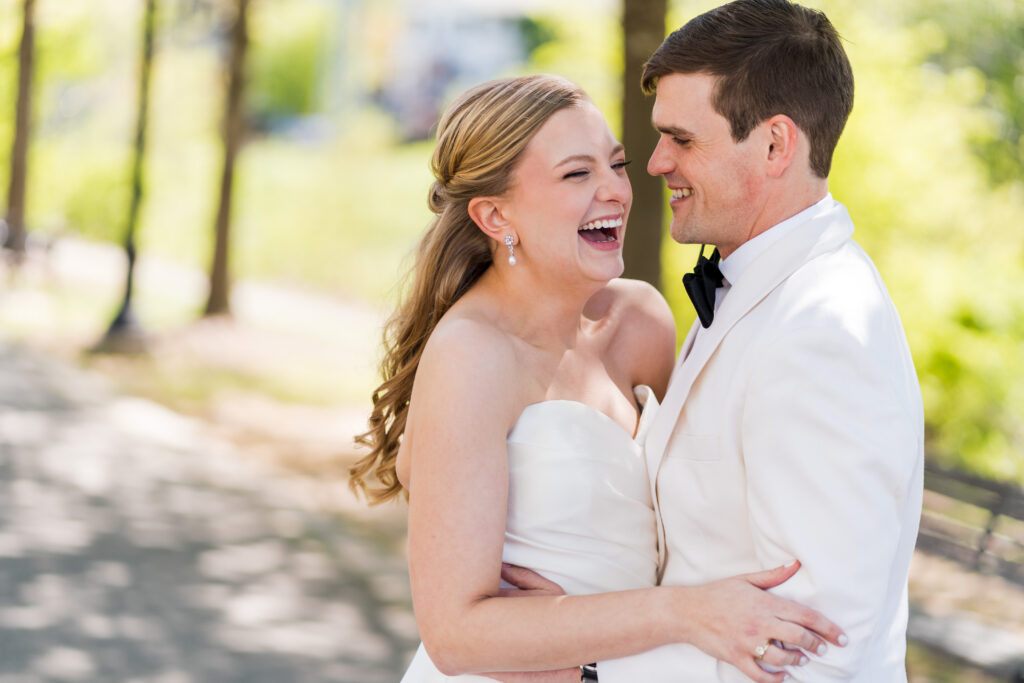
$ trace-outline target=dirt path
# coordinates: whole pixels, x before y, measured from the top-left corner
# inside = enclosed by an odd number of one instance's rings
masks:
[[[79,681],[227,682],[338,681],[371,683],[397,680],[417,640],[410,610],[401,515],[359,516],[332,511],[340,482],[306,477],[245,457],[234,444],[209,433],[202,423],[176,414],[150,401],[120,396],[101,378],[4,343],[0,350],[0,680],[7,682]]]

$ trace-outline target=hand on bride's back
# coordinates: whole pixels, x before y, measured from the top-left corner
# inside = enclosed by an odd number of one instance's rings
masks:
[[[537,573],[525,568],[503,563],[501,571],[501,578],[516,587],[499,590],[499,597],[517,597],[565,595],[564,590],[557,584],[546,579]],[[580,679],[579,669],[574,668],[554,671],[489,673],[485,675],[503,683],[577,683]]]
[[[565,595],[565,591],[560,586],[537,573],[524,567],[503,563],[501,570],[501,578],[515,588],[503,588],[499,590],[499,597],[555,596]]]

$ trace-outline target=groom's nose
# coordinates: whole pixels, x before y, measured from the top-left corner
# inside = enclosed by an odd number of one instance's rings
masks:
[[[651,176],[664,175],[670,172],[673,168],[670,156],[666,147],[668,143],[666,136],[661,135],[652,153],[647,165],[647,171]]]

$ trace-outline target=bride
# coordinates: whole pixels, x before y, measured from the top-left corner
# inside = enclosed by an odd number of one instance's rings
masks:
[[[764,672],[750,653],[770,638],[813,652],[824,639],[837,643],[840,629],[820,615],[766,592],[799,570],[799,564],[698,586],[656,586],[656,524],[641,445],[645,426],[667,384],[675,353],[674,325],[668,306],[652,286],[622,279],[622,247],[632,197],[625,152],[586,93],[558,76],[537,75],[489,82],[471,89],[450,106],[439,123],[429,204],[436,215],[420,246],[409,292],[388,325],[383,384],[375,391],[369,431],[359,438],[372,451],[352,467],[352,484],[378,503],[405,491],[409,501],[409,560],[414,608],[423,643],[403,680],[412,683],[449,679],[485,681],[482,672],[504,680],[580,680],[582,664],[632,654],[670,643],[689,643],[739,668],[755,681],[780,682],[784,674]],[[515,569],[502,563],[531,568],[553,582],[547,590],[513,591],[500,578],[515,579]],[[762,663],[775,667],[806,661],[801,650],[771,648]],[[372,474],[383,487],[374,489],[366,480]],[[495,673],[546,671],[543,675]]]

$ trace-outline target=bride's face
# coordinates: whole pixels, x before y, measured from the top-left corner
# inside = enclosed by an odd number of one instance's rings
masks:
[[[506,213],[518,235],[517,258],[524,266],[540,268],[561,278],[582,276],[589,280],[605,282],[621,275],[623,269],[622,244],[633,193],[625,170],[626,159],[623,147],[612,134],[603,116],[592,103],[585,102],[579,106],[557,111],[541,128],[530,142],[514,175]]]

